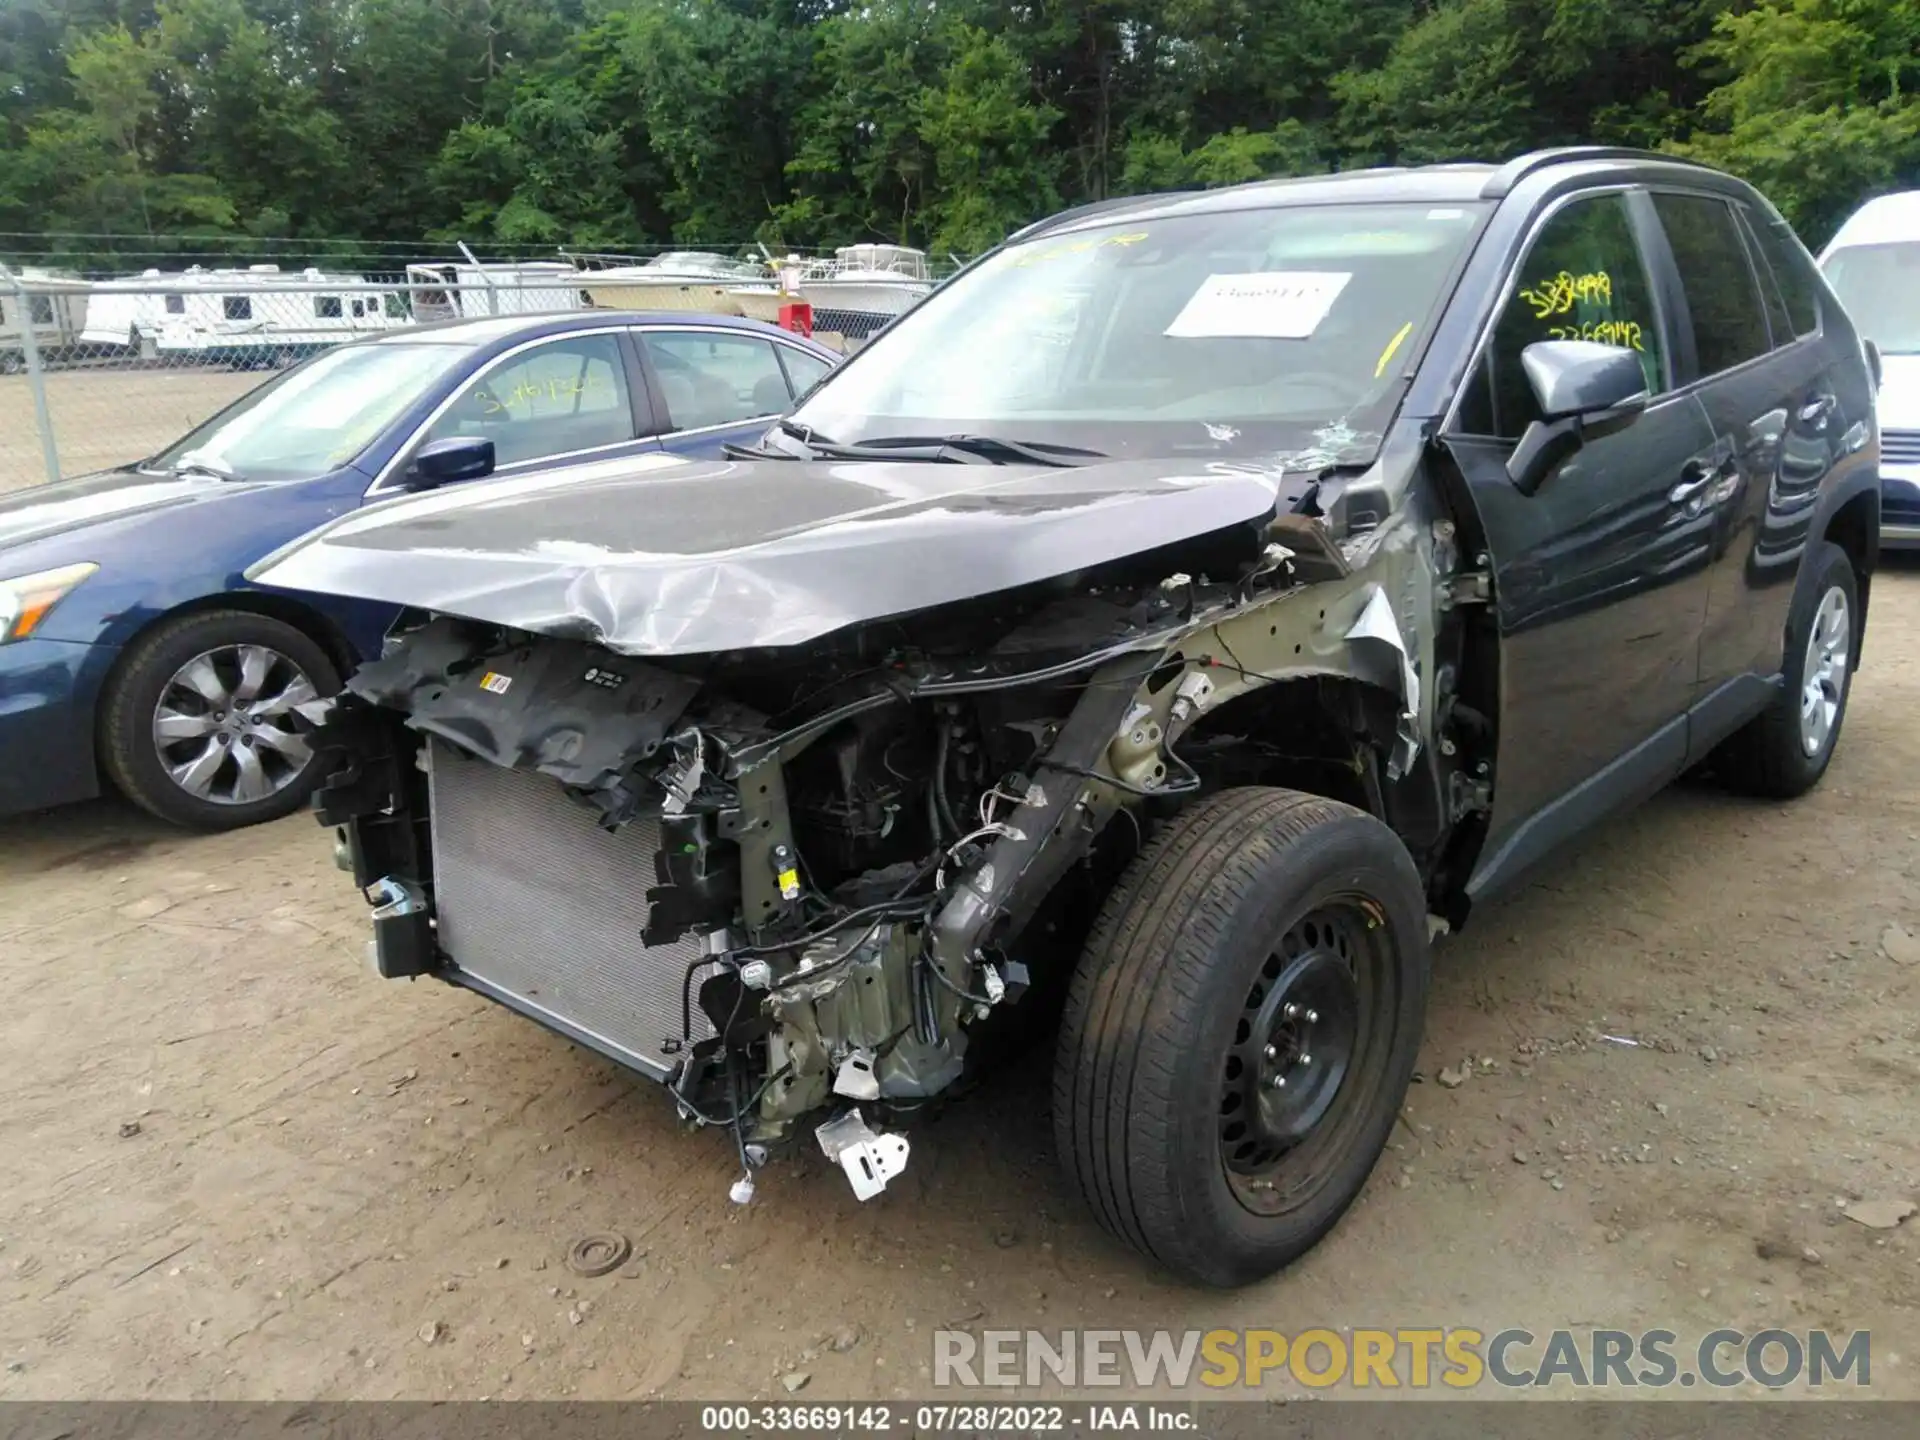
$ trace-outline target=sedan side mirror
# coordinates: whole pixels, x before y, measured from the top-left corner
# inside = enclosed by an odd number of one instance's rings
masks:
[[[1557,340],[1532,343],[1521,352],[1521,363],[1543,418],[1530,424],[1506,465],[1510,479],[1520,492],[1531,496],[1554,470],[1586,442],[1625,428],[1645,410],[1649,397],[1640,357],[1631,349],[1586,341]]]
[[[406,472],[405,485],[408,490],[428,490],[447,483],[480,478],[493,473],[496,462],[494,441],[485,438],[454,436],[430,441],[417,452]]]

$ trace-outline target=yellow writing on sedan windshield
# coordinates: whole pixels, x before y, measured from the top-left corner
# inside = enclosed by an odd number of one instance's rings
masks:
[[[1520,295],[1532,307],[1536,318],[1570,312],[1577,301],[1596,304],[1612,304],[1613,288],[1610,274],[1603,270],[1576,275],[1564,270],[1548,280],[1531,288],[1521,290]]]

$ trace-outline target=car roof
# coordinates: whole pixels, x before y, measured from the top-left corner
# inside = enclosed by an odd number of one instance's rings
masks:
[[[1920,242],[1920,189],[1879,196],[1865,203],[1845,221],[1829,243],[1823,256],[1846,247],[1904,242]]]
[[[637,311],[595,308],[586,310],[459,319],[410,326],[367,338],[358,344],[390,344],[429,343],[484,347],[611,325],[668,325],[678,328],[717,329],[764,335],[777,334],[796,341],[802,337],[748,317],[692,311]]]
[[[1711,167],[1654,152],[1613,147],[1577,146],[1535,151],[1501,164],[1461,162],[1409,167],[1381,167],[1311,176],[1278,178],[1218,189],[1155,194],[1102,201],[1058,214],[1027,228],[1012,238],[1022,241],[1052,231],[1166,216],[1312,205],[1390,203],[1455,205],[1502,200],[1530,181],[1549,177],[1556,185],[1605,179],[1628,180],[1684,179],[1745,198],[1754,194],[1742,181]]]

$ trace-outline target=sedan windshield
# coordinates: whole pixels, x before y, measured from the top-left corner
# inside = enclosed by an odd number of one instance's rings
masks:
[[[1920,240],[1885,244],[1849,246],[1830,253],[1823,268],[1830,286],[1864,336],[1875,342],[1883,354],[1920,354]]]
[[[1485,207],[1355,204],[1204,213],[1080,228],[1007,247],[938,290],[820,386],[783,428],[788,438],[901,452],[950,437],[1088,454],[1138,457],[1200,455],[1335,464],[1369,461]]]
[[[342,347],[326,352],[257,389],[149,461],[144,468],[167,471],[200,470],[239,480],[290,480],[316,477],[347,463],[420,396],[423,389],[471,353],[471,346],[449,343],[388,343]]]

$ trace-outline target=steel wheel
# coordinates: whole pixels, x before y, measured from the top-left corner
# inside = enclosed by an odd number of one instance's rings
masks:
[[[1239,1202],[1258,1215],[1283,1212],[1317,1177],[1316,1142],[1341,1128],[1348,1105],[1340,1104],[1349,1074],[1364,1051],[1369,1029],[1365,1009],[1369,996],[1379,992],[1372,968],[1385,960],[1378,952],[1379,916],[1361,897],[1339,897],[1310,911],[1285,932],[1251,987],[1222,1070],[1219,1116],[1220,1153],[1230,1186]]]
[[[1190,1279],[1209,1285],[1240,1285],[1265,1277],[1302,1255],[1333,1227],[1361,1192],[1391,1132],[1417,1057],[1428,975],[1427,896],[1406,845],[1378,819],[1338,802],[1287,790],[1250,787],[1217,791],[1168,820],[1113,887],[1088,938],[1062,1017],[1053,1106],[1057,1140],[1069,1177],[1106,1229]]]
[[[184,793],[211,804],[234,806],[257,802],[278,794],[301,779],[312,756],[307,743],[292,727],[293,708],[319,696],[312,679],[297,663],[275,649],[259,644],[234,644],[203,651],[178,668],[162,688],[152,716],[152,741],[167,775]]]
[[[1846,593],[1836,584],[1823,595],[1810,628],[1804,664],[1800,712],[1800,741],[1806,756],[1817,757],[1829,743],[1843,700],[1850,659],[1850,613]]]

